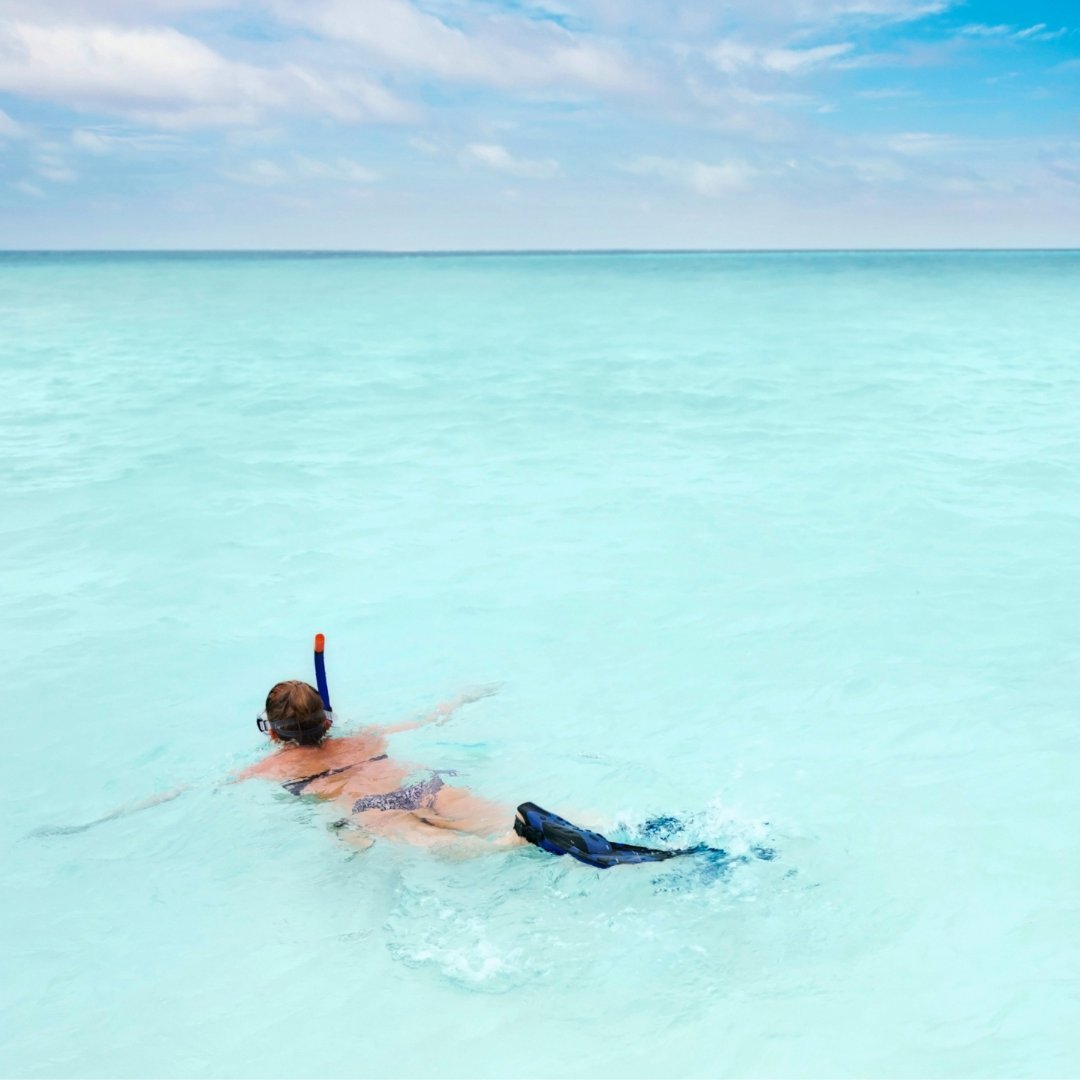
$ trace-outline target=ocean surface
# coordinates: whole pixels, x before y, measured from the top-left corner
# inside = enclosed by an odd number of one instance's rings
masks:
[[[0,255],[0,646],[5,752],[0,760],[3,921],[0,1074],[17,1077],[1044,1077],[1080,1075],[1080,253],[1007,252],[378,257],[277,255]],[[671,843],[722,845],[733,858],[721,871],[693,859],[602,872],[531,849],[455,863],[387,843],[350,855],[317,805],[263,784],[224,782],[267,750],[254,721],[273,682],[310,675],[313,633],[323,631],[339,730],[405,719],[476,682],[504,685],[445,725],[395,737],[394,754],[461,774],[453,781],[510,806],[528,799],[629,841],[657,814],[680,820]],[[184,783],[181,798],[70,835],[27,834],[93,819]]]

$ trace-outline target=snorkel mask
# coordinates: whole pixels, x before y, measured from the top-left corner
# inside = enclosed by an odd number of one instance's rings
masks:
[[[265,710],[256,717],[257,728],[263,733],[274,735],[283,740],[297,742],[303,745],[307,742],[304,736],[324,733],[333,725],[333,715],[321,709],[319,711],[299,719],[293,718],[275,724],[269,720]]]

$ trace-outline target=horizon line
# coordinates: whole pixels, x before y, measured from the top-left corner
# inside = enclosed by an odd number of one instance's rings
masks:
[[[0,257],[8,255],[227,255],[382,256],[396,257],[445,256],[690,255],[794,254],[1019,253],[1061,253],[1080,252],[1080,246],[894,247],[774,247],[747,248],[683,247],[661,248],[479,248],[469,249],[447,248],[386,249],[378,248],[320,248],[298,247],[274,248],[174,248],[170,247],[120,248],[12,248],[0,247]]]

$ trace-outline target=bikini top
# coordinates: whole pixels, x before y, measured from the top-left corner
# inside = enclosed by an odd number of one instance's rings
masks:
[[[306,787],[317,780],[344,772],[370,762],[387,759],[388,754],[382,754],[363,761],[340,767],[329,769],[325,771],[282,784],[281,786],[291,794],[300,797]]]

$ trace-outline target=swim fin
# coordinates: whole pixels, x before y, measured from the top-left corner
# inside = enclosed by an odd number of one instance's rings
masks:
[[[600,869],[606,869],[616,865],[664,861],[677,856],[699,853],[704,847],[669,850],[654,849],[610,841],[598,833],[577,826],[531,802],[526,802],[518,806],[514,824],[514,831],[531,843],[550,853],[561,856],[567,854],[580,861]]]

